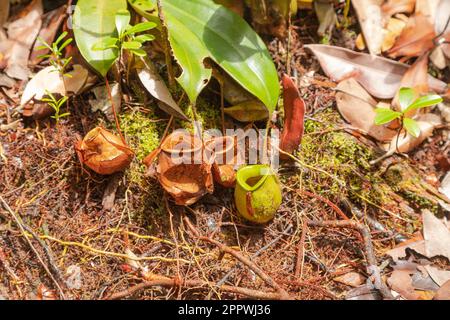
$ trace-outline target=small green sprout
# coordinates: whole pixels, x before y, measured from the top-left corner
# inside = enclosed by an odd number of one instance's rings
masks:
[[[58,124],[61,118],[63,118],[68,116],[71,114],[68,112],[60,114],[61,110],[61,107],[65,104],[68,99],[67,95],[62,97],[63,98],[57,99],[56,99],[54,95],[51,92],[47,91],[46,92],[47,97],[42,99],[41,101],[46,102],[53,110],[54,108],[55,114],[51,117],[56,120],[56,124]]]
[[[50,45],[46,41],[41,38],[37,39],[43,44],[36,49],[40,50],[49,49],[50,53],[39,56],[39,58],[44,59],[48,59],[50,64],[55,68],[55,71],[59,72],[61,76],[71,77],[71,75],[65,72],[68,66],[72,59],[72,57],[66,58],[62,58],[64,48],[66,48],[74,39],[70,38],[65,41],[60,45],[59,45],[64,39],[67,36],[68,32],[63,32],[58,38],[57,40]]]
[[[415,99],[415,93],[413,89],[409,88],[401,88],[399,94],[399,102],[402,111],[396,111],[385,108],[377,108],[376,110],[375,125],[381,125],[386,124],[394,120],[399,119],[401,125],[400,129],[404,128],[412,136],[417,138],[420,134],[421,131],[418,122],[413,119],[406,116],[411,111],[435,105],[443,101],[443,99],[438,95],[426,95]]]
[[[135,36],[137,34],[155,28],[157,25],[153,22],[143,22],[133,26],[130,25],[131,16],[129,10],[120,10],[116,13],[115,22],[118,37],[108,37],[93,45],[93,50],[97,51],[101,51],[109,49],[114,49],[127,50],[140,57],[146,56],[146,52],[141,48],[145,42],[153,41],[156,38],[152,35],[147,34]]]

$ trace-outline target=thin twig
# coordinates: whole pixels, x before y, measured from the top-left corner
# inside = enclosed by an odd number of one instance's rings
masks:
[[[4,208],[13,218],[20,229],[22,234],[28,243],[30,247],[43,267],[46,272],[57,288],[60,293],[61,298],[65,300],[66,298],[64,294],[63,290],[58,282],[50,271],[37,250],[31,242],[26,233],[23,222],[22,223],[21,219],[18,214],[14,212],[3,198],[4,197],[0,196],[0,200]]]
[[[282,298],[283,300],[287,300],[292,299],[287,292],[258,266],[248,258],[244,256],[239,252],[225,245],[220,242],[213,239],[205,236],[201,236],[196,228],[192,224],[188,217],[184,217],[184,219],[189,229],[190,229],[194,236],[203,241],[208,242],[218,247],[221,252],[230,254],[231,255],[245,265],[250,269],[265,282],[276,290]]]

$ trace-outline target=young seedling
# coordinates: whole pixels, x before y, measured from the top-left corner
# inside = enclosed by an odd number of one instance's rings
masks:
[[[93,50],[97,51],[101,51],[114,48],[119,49],[121,56],[124,49],[127,50],[137,56],[146,56],[146,52],[142,48],[144,43],[156,39],[153,35],[146,34],[142,35],[135,35],[137,34],[152,29],[156,27],[156,23],[152,22],[143,22],[133,26],[130,25],[131,16],[129,10],[119,10],[115,16],[115,23],[118,37],[108,37],[93,45]]]
[[[415,99],[415,93],[413,89],[409,88],[401,88],[399,94],[399,100],[401,111],[396,111],[385,108],[377,108],[376,110],[375,125],[381,125],[386,124],[394,120],[398,119],[400,123],[399,133],[403,129],[412,136],[417,138],[420,135],[421,131],[417,121],[407,116],[412,111],[438,104],[444,100],[438,95],[426,95]]]
[[[67,95],[62,97],[63,98],[57,99],[56,99],[54,95],[51,92],[47,91],[46,92],[47,97],[44,98],[40,101],[46,102],[53,109],[54,109],[55,113],[51,118],[55,119],[58,126],[60,119],[69,116],[70,114],[69,112],[63,113],[61,115],[61,108],[68,99]]]
[[[50,64],[54,67],[56,71],[60,73],[61,77],[71,77],[71,75],[66,72],[67,67],[71,61],[72,57],[67,58],[63,58],[63,51],[74,39],[70,38],[65,41],[60,45],[59,45],[64,39],[67,36],[68,32],[63,32],[58,38],[57,40],[50,45],[45,41],[41,37],[37,39],[43,44],[36,49],[40,50],[49,49],[50,53],[39,56],[39,58],[44,59],[48,59]]]

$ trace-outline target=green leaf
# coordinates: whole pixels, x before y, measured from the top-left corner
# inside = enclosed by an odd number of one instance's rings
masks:
[[[156,23],[152,22],[142,22],[126,30],[125,35],[131,35],[142,32],[147,31],[156,27],[157,26]]]
[[[139,35],[134,38],[134,40],[140,42],[140,43],[144,43],[149,41],[153,41],[155,38],[155,36],[151,35]]]
[[[417,121],[414,120],[410,118],[404,118],[403,123],[404,128],[406,129],[408,133],[412,135],[414,137],[419,137],[421,131]]]
[[[103,39],[99,42],[93,45],[92,50],[97,51],[105,50],[107,49],[114,48],[118,48],[117,43],[119,40],[120,39],[109,37],[104,39]]]
[[[130,49],[130,53],[131,52],[136,55],[140,57],[144,57],[148,54],[142,49]]]
[[[415,97],[415,93],[413,89],[409,88],[402,87],[399,92],[399,100],[400,106],[402,111],[406,110],[411,104],[413,101]]]
[[[376,125],[382,125],[390,122],[398,118],[402,115],[402,113],[394,111],[390,109],[384,108],[377,108],[375,109],[376,115],[375,120],[374,120]]]
[[[122,35],[128,26],[130,22],[131,18],[130,12],[127,10],[120,10],[116,12],[115,19],[115,23],[117,31],[120,37],[121,34]]]
[[[139,49],[143,46],[142,45],[140,42],[136,41],[128,41],[130,42],[125,42],[122,44],[122,48],[125,49],[129,50],[132,49]]]
[[[405,112],[411,110],[423,108],[435,105],[442,102],[444,100],[438,95],[426,95],[428,96],[423,96],[417,99],[409,106]]]
[[[118,36],[115,24],[115,16],[117,11],[127,9],[127,4],[126,0],[78,0],[73,17],[73,26],[75,38],[78,47],[82,55],[91,66],[104,77],[118,57],[119,52],[117,48],[113,48],[101,51],[93,50],[93,45],[100,42],[104,39]]]
[[[65,31],[56,39],[58,40],[54,41],[54,45],[58,46],[59,43],[66,37],[68,33]]]
[[[271,113],[276,107],[280,93],[279,82],[275,66],[264,43],[253,29],[240,17],[228,9],[209,0],[163,0],[162,4],[169,33],[169,40],[176,59],[184,71],[177,80],[186,92],[192,102],[195,102],[199,94],[211,77],[211,70],[204,66],[205,58],[211,58],[245,89],[261,100]],[[149,8],[155,9],[156,0],[129,0],[129,2],[137,12],[143,12],[148,20],[151,16]]]

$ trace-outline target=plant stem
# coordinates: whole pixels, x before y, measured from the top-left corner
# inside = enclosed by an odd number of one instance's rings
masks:
[[[111,90],[107,77],[105,77],[105,82],[108,94],[111,104],[115,121],[116,127],[120,136],[121,139],[124,144],[127,145],[120,128],[120,126],[117,114],[114,103]]]

